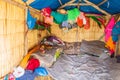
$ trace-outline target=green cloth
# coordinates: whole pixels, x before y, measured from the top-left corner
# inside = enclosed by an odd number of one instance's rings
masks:
[[[46,27],[36,24],[35,23],[34,29],[38,29],[39,31],[39,29],[44,30],[45,28]]]
[[[74,20],[80,15],[80,11],[76,8],[75,8],[71,10],[68,10],[68,20]]]
[[[51,16],[55,17],[54,18],[54,22],[58,24],[61,24],[62,22],[67,20],[68,19],[68,15],[66,14],[61,14],[57,12],[53,11],[51,12]]]
[[[96,22],[97,22],[97,23],[100,29],[101,27],[102,29],[101,24],[95,16],[88,16],[91,18]]]

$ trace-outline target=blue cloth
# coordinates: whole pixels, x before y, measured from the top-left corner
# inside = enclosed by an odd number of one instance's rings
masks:
[[[36,21],[37,19],[32,17],[30,13],[30,10],[28,8],[27,17],[27,21],[28,29],[33,29],[36,23]]]
[[[61,6],[59,2],[59,0],[33,0],[35,1],[31,3],[30,6],[36,9],[41,10],[42,8],[49,7],[53,10],[59,9],[57,8]],[[120,6],[119,8],[120,4],[119,0],[108,0],[103,4],[99,6],[99,7],[104,10],[111,14],[113,14],[120,13]],[[82,11],[88,13],[94,13],[103,14],[94,8],[95,7],[89,6],[80,6],[80,11]],[[102,1],[104,0],[88,0],[95,4],[98,4]],[[67,9],[72,9],[76,7],[77,6],[68,6],[64,8],[66,9],[69,10]],[[69,0],[61,0],[61,1],[64,5],[65,3],[71,1]],[[76,3],[80,0],[76,0],[75,3]],[[84,3],[86,2],[81,1]]]
[[[74,24],[67,22],[69,21],[65,21],[61,23],[63,24],[60,25],[60,28],[66,28],[70,29],[78,26],[77,23],[72,23]]]
[[[62,23],[61,28],[71,28],[71,25],[67,22],[69,21],[65,21],[63,22]]]
[[[32,72],[33,71],[27,70],[26,70],[24,75],[19,78],[16,79],[19,80],[34,80],[36,76],[39,76],[37,74]]]
[[[56,10],[59,6],[60,8],[60,5],[59,0],[33,0],[35,1],[31,3],[30,6],[36,9],[41,10],[42,8],[49,7],[53,10]],[[61,1],[63,4],[69,1],[70,0],[61,0]]]
[[[47,70],[43,67],[39,67],[35,69],[34,73],[40,76],[47,76],[48,74]]]
[[[115,25],[112,30],[112,37],[113,41],[116,41],[114,42],[118,41],[118,37],[120,34],[120,21],[118,21]]]

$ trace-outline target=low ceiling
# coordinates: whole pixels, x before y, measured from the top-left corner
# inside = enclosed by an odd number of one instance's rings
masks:
[[[120,13],[120,6],[119,8],[120,4],[120,1],[119,3],[120,0],[33,0],[33,2],[28,5],[36,9],[41,10],[42,8],[49,7],[53,10],[56,10],[61,7],[62,8],[67,9],[65,10],[71,9],[77,7],[78,7],[78,5],[80,5],[79,8],[79,10],[87,13],[95,13],[99,14],[103,13],[96,8],[92,6],[95,5],[93,6],[96,6],[101,9],[108,13],[114,15],[112,14],[116,14]],[[94,5],[91,5],[92,4],[89,5],[90,4],[85,5],[87,3],[84,1],[88,1]],[[69,3],[71,1],[73,2],[69,5],[63,6],[64,5],[67,3]],[[26,1],[28,0],[24,0],[22,1]]]

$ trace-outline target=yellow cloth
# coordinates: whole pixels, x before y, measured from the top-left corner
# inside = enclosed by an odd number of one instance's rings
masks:
[[[27,65],[27,63],[29,59],[31,54],[27,54],[23,59],[20,64],[19,66],[20,66],[25,69]]]
[[[25,69],[27,65],[29,59],[32,53],[37,52],[35,51],[39,50],[39,45],[36,46],[31,50],[29,52],[23,59],[19,65],[20,66]]]
[[[106,47],[110,49],[110,51],[115,51],[115,43],[113,41],[111,35],[108,39],[108,41],[106,43]]]

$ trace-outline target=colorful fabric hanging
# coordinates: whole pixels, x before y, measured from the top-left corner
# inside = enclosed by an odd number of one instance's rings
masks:
[[[113,41],[116,41],[114,42],[118,41],[118,37],[120,34],[120,21],[118,21],[115,25],[112,30],[112,37]]]
[[[46,17],[50,17],[52,11],[50,7],[45,7],[47,8],[43,8],[41,11],[41,14]]]
[[[98,20],[97,17],[93,16],[88,16],[91,18],[98,24],[99,28],[101,28],[101,24]]]
[[[83,27],[87,22],[85,16],[86,15],[82,12],[81,12],[77,19],[77,23],[79,27]]]
[[[86,20],[86,24],[84,24],[84,29],[89,29],[90,27],[90,18],[86,17],[85,16]]]
[[[75,9],[69,10],[67,11],[68,15],[68,20],[73,20],[71,21],[77,20],[75,19],[79,16],[80,12],[78,8],[73,8]]]
[[[35,24],[37,19],[32,17],[30,13],[30,10],[28,8],[27,17],[27,21],[28,29],[34,29]]]
[[[113,53],[114,55],[115,49],[115,42],[112,40],[112,36],[110,36],[107,41],[106,44],[106,46],[109,50],[112,56]]]
[[[61,14],[57,12],[53,11],[51,12],[51,16],[53,16],[54,20],[55,23],[60,24],[64,21],[66,21],[68,19],[68,15],[66,14]]]
[[[98,16],[97,19],[100,23],[101,21],[101,23],[105,28],[105,25],[106,21],[104,17]]]
[[[44,22],[52,25],[53,23],[53,17],[51,16],[49,17],[44,17]]]
[[[112,32],[112,28],[113,28],[115,24],[115,20],[114,17],[112,17],[107,25],[105,29],[105,42],[106,40],[107,42],[110,37]]]

